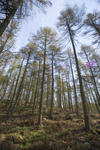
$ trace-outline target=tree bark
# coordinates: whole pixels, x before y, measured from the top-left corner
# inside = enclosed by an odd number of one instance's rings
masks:
[[[9,112],[11,107],[12,107],[12,104],[14,100],[16,91],[17,89],[20,76],[23,64],[24,60],[25,59],[23,59],[20,67],[18,76],[16,82],[14,89],[13,95],[12,95],[8,109],[8,113]]]
[[[40,99],[39,112],[38,121],[38,125],[40,125],[42,120],[42,110],[43,98],[44,86],[45,72],[46,56],[46,44],[47,40],[45,36],[45,41],[44,45],[45,43],[44,48],[44,58],[43,71],[42,77],[41,90]]]
[[[82,102],[84,117],[85,125],[85,129],[89,131],[90,129],[89,119],[88,115],[87,106],[86,102],[87,104],[86,99],[83,87],[82,79],[80,70],[78,62],[78,60],[75,47],[72,35],[69,24],[68,23],[66,24],[68,29],[69,34],[73,49],[75,58],[76,66],[79,80],[80,91]]]
[[[49,116],[51,120],[52,118],[53,108],[54,94],[54,55],[52,50],[52,82],[51,95],[51,101],[50,112],[50,116]]]
[[[79,113],[78,109],[79,111],[78,106],[78,101],[77,97],[76,88],[74,76],[73,71],[72,64],[70,56],[70,53],[69,56],[70,64],[72,76],[74,89],[74,95],[76,108],[76,112],[77,116]]]
[[[23,83],[26,73],[27,68],[29,61],[31,53],[30,51],[28,54],[28,56],[27,61],[25,67],[25,68],[21,81],[16,95],[15,102],[13,105],[11,109],[11,115],[12,113],[15,109],[17,105],[19,100],[18,100],[21,94],[21,90],[22,90]]]
[[[40,67],[41,61],[39,61],[39,67],[37,79],[35,92],[34,96],[33,105],[32,113],[34,116],[34,113],[36,105],[36,99],[38,90],[38,86],[40,77]]]
[[[96,95],[99,106],[100,106],[100,96],[97,86],[95,79],[94,74],[91,67],[89,69],[92,76],[93,83],[95,90]],[[83,49],[87,60],[89,63],[89,59],[87,54],[85,50],[86,49]]]

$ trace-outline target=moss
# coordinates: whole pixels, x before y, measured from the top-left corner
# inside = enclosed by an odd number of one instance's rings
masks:
[[[41,130],[33,131],[35,130],[31,131],[30,131],[27,136],[24,136],[21,144],[20,143],[20,147],[23,149],[24,148],[29,149],[27,148],[31,147],[31,146],[34,142],[36,145],[36,143],[41,141],[43,144],[46,136],[44,132],[45,131],[39,131]]]
[[[35,130],[31,127],[17,127],[12,129],[7,133],[9,134],[6,134],[6,141],[9,141],[15,144],[19,144],[20,148],[22,149],[26,148],[24,149],[28,148],[34,143],[41,141],[43,144],[46,137],[46,135],[44,131],[42,130]]]
[[[17,133],[13,133],[6,135],[6,139],[7,141],[11,141],[15,144],[21,143],[23,140],[23,136]]]
[[[34,131],[30,131],[28,135],[24,137],[24,139],[26,142],[29,141],[33,142],[42,141],[45,139],[46,135],[44,132],[45,131],[38,130],[36,131],[32,130]]]
[[[70,128],[66,129],[63,130],[63,131],[59,133],[58,137],[64,137],[71,133],[72,129]]]
[[[1,129],[0,128],[2,134],[5,134],[0,137],[1,143],[6,140],[7,145],[4,150],[8,150],[8,147],[14,146],[15,148],[17,144],[19,146],[19,150],[48,150],[68,150],[66,149],[75,150],[99,150],[100,148],[100,141],[99,137],[100,133],[99,124],[94,122],[93,123],[92,131],[88,133],[84,131],[84,123],[83,123],[81,118],[77,118],[75,114],[71,114],[67,112],[63,112],[57,111],[56,112],[53,116],[59,120],[59,121],[52,120],[45,118],[43,119],[42,124],[41,126],[37,126],[37,118],[29,117],[30,109],[29,110],[25,108],[25,110],[19,114],[22,116],[20,118],[16,116],[16,118],[8,119],[7,124],[4,122],[2,122]],[[69,120],[65,120],[66,115],[73,118],[73,121]],[[37,116],[37,109],[35,115]]]
[[[9,133],[13,133],[17,132],[18,133],[24,129],[24,126],[23,128],[21,127],[14,127],[16,128],[12,128],[12,129],[8,131],[8,135]]]

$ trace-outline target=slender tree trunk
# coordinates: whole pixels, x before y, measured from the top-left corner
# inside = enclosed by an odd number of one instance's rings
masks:
[[[12,84],[10,88],[9,93],[5,106],[6,110],[8,110],[8,107],[10,102],[10,98],[13,90],[14,84],[16,78],[16,74],[15,73],[14,78],[12,82]]]
[[[91,103],[91,98],[90,89],[89,91],[88,86],[84,80],[84,86],[86,90],[85,92],[87,97],[87,106],[90,113],[91,110],[91,113],[93,109]]]
[[[32,52],[29,52],[27,60],[25,67],[25,69],[20,83],[16,96],[14,105],[12,106],[11,113],[14,111],[18,103],[19,99],[20,95],[21,97],[21,92],[23,84],[24,79],[26,74],[27,68],[29,61],[31,53]]]
[[[62,86],[63,98],[64,98],[63,103],[63,107],[66,111],[66,99],[64,87],[63,76],[62,78],[62,82],[63,86]]]
[[[90,89],[93,99],[95,103],[96,108],[99,114],[100,114],[100,107],[99,107],[96,99],[94,94],[93,93],[91,86]]]
[[[31,92],[34,80],[34,73],[33,71],[32,76],[30,80],[30,83],[28,91],[25,98],[25,107],[30,99],[30,92]],[[31,98],[31,102],[32,104],[32,100]],[[27,86],[27,85],[26,84],[26,86]]]
[[[62,109],[62,92],[61,87],[61,83],[60,70],[59,72],[59,88],[58,92],[59,98],[58,108]]]
[[[14,83],[16,79],[16,75],[15,73],[14,78],[9,92],[8,99],[8,101],[11,96],[12,91],[14,86]]]
[[[38,125],[40,125],[42,120],[42,109],[43,99],[44,85],[45,74],[45,70],[46,56],[46,44],[47,40],[45,36],[45,40],[44,51],[44,58],[43,71],[42,79],[41,88],[40,100],[39,111],[38,121]]]
[[[32,114],[34,115],[35,108],[36,104],[36,99],[38,90],[38,86],[40,78],[40,69],[41,61],[39,61],[39,67],[37,79],[35,92],[34,96],[33,105]]]
[[[54,94],[54,55],[52,50],[52,82],[51,95],[51,101],[50,112],[50,116],[49,116],[51,120],[52,118],[53,108]]]
[[[72,35],[69,24],[67,22],[67,26],[68,28],[69,34],[73,49],[75,58],[76,66],[79,80],[80,90],[81,97],[82,101],[83,110],[84,114],[85,128],[85,129],[89,131],[90,129],[89,119],[88,115],[87,106],[86,102],[87,104],[86,99],[83,87],[82,79],[80,70],[78,62],[78,60],[75,47]]]
[[[71,101],[70,92],[71,88],[70,90],[69,78],[69,74],[68,76],[67,88],[68,94],[68,107],[70,112],[71,110]]]
[[[69,91],[70,95],[70,103],[71,107],[70,105],[71,109],[72,114],[73,112],[73,107],[72,96],[71,87],[69,83],[70,93]]]
[[[74,89],[74,95],[76,108],[76,112],[77,116],[79,113],[78,109],[79,111],[78,106],[78,101],[77,97],[76,88],[74,76],[73,71],[72,64],[70,56],[70,53],[69,56],[70,64],[72,76]]]
[[[91,67],[89,69],[92,76],[93,83],[94,85],[95,91],[97,98],[97,100],[100,107],[100,96],[97,86],[95,79],[94,74]],[[84,52],[87,60],[89,63],[89,59],[87,54],[84,48]]]
[[[50,87],[50,80],[49,82],[50,78],[49,80],[49,75],[47,75],[47,92],[46,105],[47,109],[49,105],[49,98],[50,92],[49,89],[50,91],[49,85]]]
[[[20,67],[18,76],[16,82],[14,89],[14,91],[9,104],[8,111],[9,113],[10,108],[11,108],[14,100],[16,91],[17,89],[20,76],[23,65],[24,59],[23,59]]]
[[[11,76],[12,72],[11,70],[9,77],[9,78],[6,83],[6,86],[4,90],[3,94],[1,98],[1,102],[4,98],[6,93],[9,83]]]

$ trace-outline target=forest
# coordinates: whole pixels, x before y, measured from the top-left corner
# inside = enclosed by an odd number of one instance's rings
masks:
[[[94,7],[92,11],[89,12],[84,5],[80,6],[76,4],[74,5],[67,5],[67,0],[65,7],[62,7],[59,13],[56,21],[55,28],[48,26],[42,26],[34,32],[32,31],[28,40],[19,50],[15,50],[15,44],[17,40],[18,32],[20,33],[22,22],[30,16],[32,11],[36,9],[38,14],[42,14],[47,15],[48,9],[53,7],[55,0],[0,0],[0,150],[100,150],[100,56],[99,52],[100,42],[100,11]],[[34,20],[37,16],[34,13]],[[100,1],[98,1],[98,6],[100,5]],[[32,28],[36,29],[33,24]]]

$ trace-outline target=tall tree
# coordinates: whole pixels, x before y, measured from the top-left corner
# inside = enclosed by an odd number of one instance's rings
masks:
[[[75,82],[73,70],[72,65],[71,55],[71,51],[69,49],[68,53],[70,64],[72,76],[73,83],[74,91],[74,96],[76,108],[76,112],[78,116],[79,111],[78,113],[78,102],[77,95]]]
[[[95,76],[91,66],[89,68],[90,74],[91,72],[91,77],[93,82],[94,88],[97,98],[98,103],[100,107],[100,96],[97,85],[95,78]],[[83,51],[86,57],[88,63],[90,63],[90,62],[88,55],[89,50],[91,53],[91,47],[83,45],[82,48]]]
[[[40,31],[37,32],[37,34],[33,36],[33,41],[35,41],[35,43],[36,43],[39,50],[43,50],[43,67],[42,78],[41,89],[40,100],[39,111],[38,122],[39,126],[41,124],[42,116],[42,109],[43,101],[44,87],[45,77],[46,65],[47,53],[50,45],[54,43],[53,42],[56,40],[54,39],[56,35],[55,31],[54,33],[51,28],[45,27],[46,28],[41,28]]]
[[[54,97],[54,65],[55,57],[57,54],[58,52],[59,54],[60,48],[55,45],[50,45],[51,57],[51,64],[52,68],[51,66],[52,70],[51,68],[52,72],[51,70],[52,74],[52,81],[51,94],[51,101],[50,112],[50,116],[48,117],[52,118],[53,109]]]
[[[42,51],[38,51],[36,57],[35,58],[39,61],[38,64],[38,72],[36,82],[36,86],[34,95],[33,100],[33,104],[32,113],[34,114],[35,109],[36,105],[36,97],[38,97],[38,91],[39,85],[40,77],[41,67],[40,69],[41,65],[41,64],[43,56],[43,55]]]
[[[16,96],[15,101],[15,102],[12,107],[11,109],[11,113],[15,110],[16,106],[17,105],[19,101],[19,97],[21,94],[22,87],[25,77],[28,65],[33,52],[36,50],[36,46],[35,43],[29,43],[26,48],[22,49],[22,53],[25,53],[27,58],[26,61],[26,62],[24,70],[21,81],[20,82]]]
[[[81,73],[80,70],[77,56],[76,49],[75,45],[74,40],[76,33],[77,29],[78,31],[79,25],[79,24],[82,20],[83,12],[81,14],[81,11],[76,7],[72,8],[67,8],[66,10],[62,11],[59,18],[58,27],[62,29],[63,30],[65,34],[69,35],[71,43],[73,48],[74,54],[76,65],[77,72],[80,86],[80,91],[83,107],[84,116],[85,126],[86,130],[89,130],[90,129],[89,120],[87,108],[86,99],[83,86]]]

